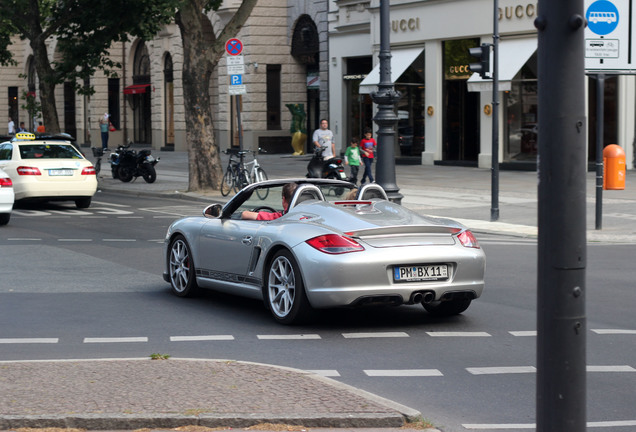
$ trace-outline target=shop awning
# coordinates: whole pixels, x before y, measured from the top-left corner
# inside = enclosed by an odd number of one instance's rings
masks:
[[[421,47],[417,47],[415,48],[410,48],[391,50],[391,82],[395,83],[404,72],[422,52],[425,48]],[[378,64],[373,69],[364,79],[361,83],[359,92],[363,94],[367,94],[376,90],[380,80],[380,65]]]
[[[498,46],[499,50],[499,91],[509,91],[511,88],[511,81],[537,49],[537,38],[525,38],[519,39],[504,40],[500,41]],[[492,79],[483,79],[475,72],[467,81],[468,91],[474,92],[487,91],[492,91]]]
[[[145,93],[150,84],[136,84],[138,85],[133,85],[125,87],[124,90],[124,94],[138,94]]]

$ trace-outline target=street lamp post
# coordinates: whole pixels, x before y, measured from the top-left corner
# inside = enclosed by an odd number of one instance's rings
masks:
[[[403,197],[400,193],[396,182],[395,163],[395,126],[398,119],[395,113],[395,105],[401,96],[399,92],[395,91],[391,80],[390,28],[390,7],[389,0],[380,0],[380,51],[379,55],[380,65],[380,81],[378,85],[378,91],[372,93],[372,99],[378,106],[378,110],[373,120],[378,126],[378,150],[376,172],[377,181],[386,192],[389,200],[400,204]]]

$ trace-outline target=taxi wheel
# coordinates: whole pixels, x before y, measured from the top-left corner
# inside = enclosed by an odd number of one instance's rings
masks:
[[[3,213],[1,214],[0,215],[0,226],[5,225],[7,225],[10,219],[10,213]]]
[[[85,198],[80,198],[75,200],[76,208],[81,209],[89,208],[91,204],[92,198],[90,197],[83,197]]]

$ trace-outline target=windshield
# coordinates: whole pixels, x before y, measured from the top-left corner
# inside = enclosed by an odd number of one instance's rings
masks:
[[[70,144],[20,144],[19,148],[20,150],[20,155],[22,159],[83,159],[82,155]]]

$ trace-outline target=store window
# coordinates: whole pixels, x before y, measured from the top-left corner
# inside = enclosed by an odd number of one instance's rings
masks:
[[[420,155],[425,149],[425,71],[425,53],[424,49],[399,78],[395,83],[395,89],[401,93],[401,97],[397,104],[398,128],[398,139],[401,155],[405,156],[416,155]]]
[[[281,64],[268,64],[266,67],[266,95],[267,117],[267,130],[281,130]]]
[[[504,117],[505,121],[504,130],[504,152],[503,159],[507,162],[536,162],[538,147],[538,93],[537,70],[537,56],[536,51],[530,58],[511,82],[511,89],[504,93]]]
[[[346,73],[343,77],[347,94],[346,103],[346,110],[347,114],[346,123],[346,138],[348,146],[350,137],[362,138],[365,129],[369,128],[373,129],[373,102],[370,94],[360,92],[360,83],[372,69],[372,58],[369,56],[362,57],[348,58],[347,61]]]
[[[606,76],[604,83],[603,132],[603,138],[602,143],[604,147],[610,144],[618,144],[618,78],[615,76]],[[594,76],[589,78],[588,83],[589,107],[588,116],[588,161],[596,161],[597,119],[597,103],[596,90],[597,82]]]

